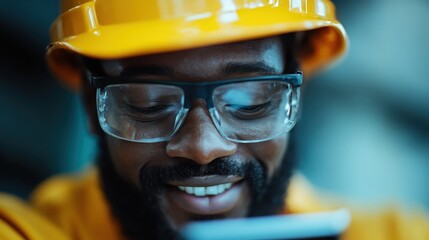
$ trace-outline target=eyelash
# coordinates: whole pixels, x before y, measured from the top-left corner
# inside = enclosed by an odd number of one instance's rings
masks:
[[[139,107],[133,106],[129,104],[127,104],[130,109],[136,112],[144,114],[154,114],[158,113],[167,108],[168,108],[169,105],[158,105],[150,107]]]
[[[272,105],[272,101],[269,101],[264,103],[255,105],[226,105],[225,107],[229,108],[233,108],[235,110],[228,110],[229,113],[235,117],[241,119],[246,120],[250,120],[255,119],[259,117],[265,113],[269,112],[270,108]],[[254,108],[251,110],[247,110],[251,108]]]

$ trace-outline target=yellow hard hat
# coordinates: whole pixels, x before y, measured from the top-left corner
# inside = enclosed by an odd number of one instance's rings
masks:
[[[299,53],[299,59],[304,73],[311,73],[325,66],[345,53],[348,43],[347,36],[343,27],[337,20],[335,16],[335,6],[328,0],[61,0],[61,14],[52,24],[51,31],[52,43],[48,46],[47,55],[48,64],[55,75],[76,90],[80,88],[80,76],[70,70],[70,57],[76,54],[102,59],[123,58],[199,47],[230,42],[254,39],[294,32],[305,32],[302,49]]]

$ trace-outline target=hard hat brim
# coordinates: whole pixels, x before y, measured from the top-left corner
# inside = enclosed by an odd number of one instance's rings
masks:
[[[100,59],[115,59],[182,50],[231,42],[248,40],[290,33],[322,29],[330,35],[324,39],[330,41],[323,44],[329,48],[320,63],[311,65],[328,64],[345,53],[348,46],[347,36],[343,27],[338,21],[324,18],[316,15],[310,16],[292,12],[284,13],[282,8],[260,8],[251,10],[235,11],[229,15],[215,16],[207,16],[200,19],[178,19],[134,22],[108,25],[100,25],[94,30],[85,32],[76,36],[67,37],[54,42],[48,46],[47,56],[50,67],[57,75],[64,71],[57,69],[64,65],[58,63],[57,58],[63,51]],[[73,78],[58,76],[75,89],[80,87],[80,82]],[[307,59],[302,63],[305,71]],[[312,57],[307,57],[310,62]]]

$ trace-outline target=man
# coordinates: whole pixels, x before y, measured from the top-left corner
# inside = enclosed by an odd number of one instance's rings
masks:
[[[176,237],[180,228],[191,221],[277,214],[320,209],[310,198],[300,198],[295,192],[303,191],[299,183],[292,183],[289,189],[300,188],[287,194],[287,187],[294,166],[292,129],[296,121],[299,105],[299,90],[303,76],[311,75],[341,56],[347,48],[347,39],[344,29],[335,18],[333,3],[326,1],[193,1],[88,0],[84,1],[62,1],[61,14],[52,26],[52,44],[48,47],[47,60],[54,74],[66,84],[82,93],[92,130],[99,138],[99,151],[97,169],[78,177],[59,177],[48,181],[35,192],[33,203],[41,216],[28,210],[22,210],[37,219],[37,227],[31,228],[32,220],[23,223],[12,209],[26,209],[15,200],[6,197],[8,207],[0,209],[6,223],[3,228],[29,239],[43,239],[47,237],[81,239],[170,239]]]

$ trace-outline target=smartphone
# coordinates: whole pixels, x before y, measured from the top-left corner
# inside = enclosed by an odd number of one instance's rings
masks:
[[[180,239],[185,240],[259,240],[281,239],[288,240],[292,239],[297,240],[330,240],[339,239],[340,235],[346,230],[349,225],[351,219],[350,212],[346,209],[337,209],[339,210],[325,212],[298,214],[278,215],[272,216],[256,217],[236,219],[214,220],[206,221],[192,222],[180,230]]]

